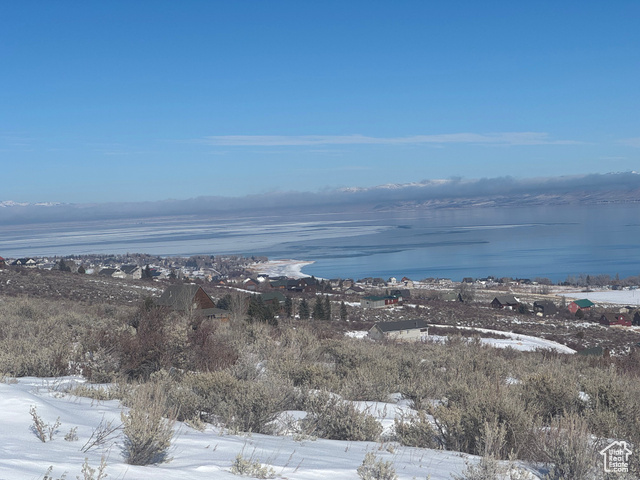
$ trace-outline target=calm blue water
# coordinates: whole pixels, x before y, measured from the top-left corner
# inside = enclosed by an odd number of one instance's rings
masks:
[[[224,219],[209,217],[183,217],[128,221],[92,222],[19,226],[0,226],[0,255],[6,257],[138,252],[162,255],[225,254],[265,255],[271,258],[290,258],[316,261],[303,272],[325,278],[402,277],[414,278],[443,277],[459,280],[467,276],[547,277],[555,281],[579,274],[640,275],[640,213],[638,205],[604,205],[595,206],[447,209],[357,215],[336,213],[332,214],[281,217],[277,216]]]

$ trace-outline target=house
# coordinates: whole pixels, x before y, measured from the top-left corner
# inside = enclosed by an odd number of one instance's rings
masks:
[[[578,310],[588,311],[596,304],[587,299],[580,299],[574,301],[569,304],[567,308],[571,313],[575,315]]]
[[[211,298],[200,286],[193,284],[180,284],[178,285],[172,285],[167,288],[156,302],[156,306],[166,307],[179,312],[186,312],[195,311],[209,318],[217,318],[223,320],[228,320],[228,311],[216,308],[215,302]]]
[[[264,303],[264,304],[268,305],[281,306],[285,304],[286,298],[284,294],[280,291],[273,291],[271,292],[262,293],[260,296]]]
[[[114,278],[118,278],[122,279],[126,278],[126,276],[124,272],[118,268],[102,268],[98,273],[98,275],[106,276]]]
[[[288,279],[287,277],[280,277],[276,278],[271,278],[269,281],[271,288],[283,290],[288,289],[289,285],[293,285],[296,283],[295,280]]]
[[[631,318],[627,314],[617,313],[604,313],[600,318],[600,325],[611,326],[615,325],[624,326],[631,326],[632,324]]]
[[[304,277],[306,278],[301,278],[297,280],[297,284],[295,288],[296,291],[300,291],[306,293],[316,293],[317,289],[318,289],[319,283],[317,279],[313,277]]]
[[[142,277],[142,269],[137,265],[121,265],[120,270],[125,274],[125,278],[132,279],[141,279]]]
[[[385,339],[403,341],[424,341],[428,336],[428,325],[425,320],[418,319],[416,320],[411,320],[392,322],[378,322],[368,331],[368,337],[374,340],[380,340]]]
[[[463,302],[463,299],[461,293],[457,292],[443,292],[443,293],[439,295],[439,297],[442,301],[451,302]]]
[[[411,296],[410,290],[408,289],[395,289],[390,291],[390,295],[398,297],[399,301],[406,300],[404,299],[409,299]]]
[[[257,289],[258,285],[259,285],[257,281],[250,278],[246,278],[242,283],[243,288],[247,290],[254,291]]]
[[[505,295],[503,296],[496,296],[491,303],[491,307],[501,309],[505,309],[514,310],[518,308],[520,304],[518,299],[512,295]]]
[[[547,316],[556,314],[558,310],[556,306],[553,302],[546,300],[540,301],[535,301],[533,305],[533,309],[535,314],[539,316]]]
[[[0,268],[5,268],[6,266],[6,262],[4,258],[2,257],[0,257]]]
[[[345,294],[350,295],[362,295],[365,293],[365,289],[362,288],[356,285],[352,285],[344,291]]]
[[[368,296],[362,298],[360,302],[362,308],[382,308],[394,305],[398,303],[398,297],[392,296]]]
[[[35,268],[37,265],[37,261],[32,258],[20,258],[11,263],[12,266],[21,266],[31,268]]]
[[[407,287],[412,288],[414,284],[412,280],[406,276],[401,279],[401,283],[402,283]]]

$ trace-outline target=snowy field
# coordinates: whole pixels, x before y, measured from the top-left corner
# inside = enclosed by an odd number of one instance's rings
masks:
[[[473,327],[457,326],[456,328],[463,330],[473,330],[485,333],[493,334],[510,337],[506,339],[500,338],[480,338],[480,341],[484,344],[499,348],[512,348],[522,351],[534,351],[540,349],[547,349],[557,351],[561,353],[572,354],[576,353],[576,351],[568,347],[557,342],[536,337],[503,331]],[[367,337],[367,331],[350,331],[345,334],[350,337],[363,339]],[[439,342],[444,343],[449,337],[429,334],[428,341]],[[432,324],[433,327],[451,328],[451,325],[440,325]]]
[[[574,299],[579,299],[586,298],[597,304],[600,303],[607,303],[617,305],[640,306],[640,289],[633,290],[609,290],[586,292],[578,291],[557,293],[559,295]]]
[[[465,461],[477,462],[478,458],[454,452],[403,447],[391,443],[357,442],[316,439],[296,439],[292,436],[237,435],[209,426],[202,433],[178,422],[168,463],[145,466],[132,466],[124,463],[122,452],[123,436],[120,430],[103,445],[82,452],[83,447],[102,421],[119,425],[122,408],[118,401],[98,402],[64,393],[68,386],[83,382],[83,378],[46,379],[27,377],[0,384],[0,480],[42,479],[49,468],[51,478],[57,480],[65,474],[68,479],[83,478],[81,471],[85,458],[92,468],[99,467],[103,454],[106,458],[108,479],[155,479],[233,479],[242,478],[230,473],[230,467],[238,454],[271,466],[277,478],[296,480],[345,479],[359,479],[356,470],[368,452],[373,452],[378,459],[392,462],[400,479],[452,479],[451,474],[460,474],[465,467]],[[410,409],[401,402],[396,404],[358,402],[358,406],[375,416],[388,432],[393,427],[393,417]],[[33,405],[43,421],[51,425],[59,418],[60,425],[52,440],[43,444],[32,430],[33,421],[29,412]],[[75,427],[78,440],[68,441],[64,437]]]

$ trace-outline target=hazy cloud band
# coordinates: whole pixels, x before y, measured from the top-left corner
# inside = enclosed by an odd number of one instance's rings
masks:
[[[352,135],[305,135],[295,136],[273,135],[239,135],[209,136],[204,138],[203,142],[215,146],[307,146],[330,145],[401,145],[424,144],[474,144],[497,145],[538,145],[561,144],[576,144],[581,142],[569,140],[553,140],[548,133],[540,132],[502,132],[498,133],[462,133],[427,135],[419,135],[403,137],[375,137],[356,134]]]

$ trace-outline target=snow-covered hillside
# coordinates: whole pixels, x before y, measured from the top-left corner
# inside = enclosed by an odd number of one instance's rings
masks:
[[[64,393],[72,385],[85,381],[77,376],[60,379],[45,379],[29,377],[0,382],[0,480],[42,479],[51,466],[50,477],[57,480],[65,474],[67,479],[84,478],[81,469],[85,460],[93,468],[99,467],[103,454],[106,459],[108,479],[186,479],[238,479],[229,471],[238,454],[271,467],[277,478],[307,480],[330,479],[359,479],[357,471],[367,452],[373,452],[378,459],[392,462],[400,479],[451,479],[453,474],[460,474],[468,462],[475,463],[479,458],[453,452],[403,447],[393,443],[351,442],[281,436],[234,434],[209,426],[202,433],[178,422],[168,463],[145,466],[133,466],[125,464],[122,454],[123,436],[120,430],[103,444],[83,452],[83,447],[101,423],[119,425],[122,408],[117,401],[98,402]],[[387,428],[393,424],[393,417],[408,406],[401,404],[369,404],[360,402],[359,407],[368,409]],[[30,411],[33,406],[43,422],[53,425],[59,417],[60,425],[52,440],[43,444],[32,430],[33,421]],[[76,428],[77,440],[67,441],[64,436]]]

